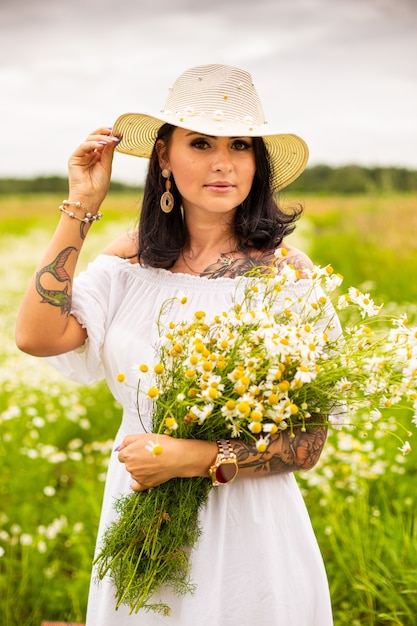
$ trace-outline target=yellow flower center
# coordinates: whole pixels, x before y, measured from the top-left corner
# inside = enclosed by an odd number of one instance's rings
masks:
[[[148,396],[152,399],[156,399],[159,394],[159,390],[155,387],[150,387],[148,391]]]
[[[238,411],[244,415],[248,415],[250,411],[250,407],[248,402],[244,401],[241,401],[237,406]]]
[[[284,392],[288,391],[289,387],[290,389],[290,384],[288,380],[284,380],[278,384],[278,387],[279,391]]]

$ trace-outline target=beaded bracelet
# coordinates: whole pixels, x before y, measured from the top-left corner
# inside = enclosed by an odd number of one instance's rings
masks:
[[[73,201],[63,200],[61,205],[59,206],[59,210],[67,215],[71,218],[79,221],[85,223],[91,223],[99,221],[102,217],[102,213],[99,211],[94,215],[87,211],[81,202],[77,201]],[[67,210],[66,206],[75,205],[75,207],[84,211],[86,216],[83,218],[78,217],[73,211]]]

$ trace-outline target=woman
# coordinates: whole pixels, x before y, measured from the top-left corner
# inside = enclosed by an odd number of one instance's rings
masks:
[[[159,115],[125,114],[117,120],[113,130],[98,128],[76,149],[69,161],[69,199],[60,207],[62,218],[25,296],[17,324],[17,344],[23,351],[49,358],[66,376],[88,384],[105,377],[114,395],[124,407],[123,420],[116,438],[117,450],[111,458],[98,537],[115,517],[113,502],[125,492],[146,490],[174,477],[204,476],[223,486],[211,490],[209,500],[201,514],[202,537],[191,556],[191,574],[197,592],[179,598],[164,588],[157,597],[171,607],[170,618],[141,611],[130,616],[124,605],[115,612],[114,591],[109,580],[91,584],[87,620],[87,626],[171,624],[175,626],[330,626],[332,621],[328,587],[321,557],[293,471],[315,467],[325,441],[325,430],[318,427],[311,432],[298,431],[292,440],[285,431],[274,437],[266,453],[258,454],[256,447],[237,440],[214,442],[177,439],[161,435],[164,453],[155,458],[148,450],[149,434],[144,432],[138,419],[135,392],[117,382],[117,372],[129,370],[134,363],[155,361],[156,320],[164,300],[186,292],[190,312],[204,308],[209,316],[230,306],[239,278],[251,267],[291,263],[300,270],[312,264],[305,254],[289,245],[286,257],[273,254],[293,228],[299,213],[286,214],[275,205],[272,193],[293,181],[304,169],[308,155],[306,144],[295,135],[280,135],[269,129],[249,73],[220,64],[191,68],[178,78],[171,90],[165,107]],[[79,251],[91,225],[101,217],[99,210],[109,186],[114,150],[150,159],[138,234],[129,234],[110,245],[72,284]],[[233,461],[232,475],[225,472],[224,456]],[[302,281],[293,286],[302,295]]]

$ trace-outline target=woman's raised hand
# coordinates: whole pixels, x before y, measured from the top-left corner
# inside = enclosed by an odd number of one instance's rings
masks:
[[[92,132],[74,151],[68,160],[69,186],[69,199],[82,201],[91,211],[99,207],[103,201],[109,188],[114,150],[120,138],[112,136],[110,128],[102,127]]]

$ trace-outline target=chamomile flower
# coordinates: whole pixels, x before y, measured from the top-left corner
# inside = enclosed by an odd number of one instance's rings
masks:
[[[343,393],[347,392],[351,389],[352,385],[352,384],[348,379],[347,377],[343,377],[335,383],[335,391],[338,392],[343,392]]]
[[[382,417],[382,414],[380,410],[375,408],[370,411],[370,418],[371,422],[375,422],[379,421]]]
[[[316,378],[317,374],[317,372],[310,369],[310,368],[305,365],[300,365],[297,369],[294,378],[295,381],[299,381],[302,383],[309,383]]]
[[[405,455],[410,453],[412,449],[411,446],[408,441],[405,441],[403,445],[399,447],[397,449]]]
[[[278,247],[274,252],[274,256],[278,259],[286,257],[288,254],[288,249],[284,247],[280,246],[282,247]]]
[[[146,444],[145,449],[151,453],[154,457],[161,455],[163,451],[163,449],[162,445],[157,442],[150,440],[149,440],[147,446]]]
[[[195,405],[191,407],[189,407],[189,411],[195,415],[198,420],[198,422],[200,425],[204,423],[209,416],[210,416],[212,412],[214,407],[213,403],[207,403],[206,405],[201,408]]]
[[[269,438],[267,437],[261,437],[257,439],[256,444],[256,448],[259,453],[263,453],[267,450],[269,443]]]

